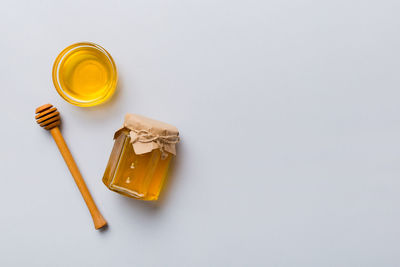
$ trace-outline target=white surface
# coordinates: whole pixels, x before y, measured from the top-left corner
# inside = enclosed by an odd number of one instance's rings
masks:
[[[399,1],[358,1],[354,0],[322,1],[275,0],[271,1],[78,1],[10,1],[0,3],[0,65],[2,126],[0,134],[1,146],[0,229],[0,266],[400,266],[400,261],[400,98]],[[112,136],[127,112],[138,113],[174,124],[180,129],[182,138],[174,168],[161,202],[151,205],[123,197],[106,189],[101,180],[113,144]],[[51,68],[54,59],[63,48],[77,41],[92,41],[105,47],[115,59],[120,74],[119,90],[110,103],[93,108],[78,108],[67,103],[58,96],[51,82]],[[106,232],[95,231],[84,203],[50,135],[34,123],[34,108],[48,102],[57,106],[63,117],[63,133],[97,203],[111,226]]]

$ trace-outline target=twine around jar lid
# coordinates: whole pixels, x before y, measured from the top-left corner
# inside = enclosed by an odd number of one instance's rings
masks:
[[[156,149],[160,149],[163,158],[167,157],[166,151],[176,156],[176,150],[175,146],[179,141],[179,133],[178,129],[174,126],[163,122],[151,119],[140,115],[134,114],[127,114],[125,117],[123,128],[128,129],[131,140],[130,141],[136,154],[143,154],[148,153]]]

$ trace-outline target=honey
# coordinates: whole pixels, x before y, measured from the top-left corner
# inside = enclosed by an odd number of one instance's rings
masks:
[[[175,145],[179,139],[177,130],[175,127],[165,124],[137,115],[128,114],[125,120],[124,128],[116,132],[114,146],[104,174],[103,181],[108,188],[123,195],[144,200],[157,200],[166,178],[171,161],[175,153]]]
[[[172,156],[170,153],[165,159],[161,159],[161,152],[158,150],[153,150],[152,152],[140,155],[135,154],[127,131],[123,131],[116,139],[112,153],[113,157],[111,157],[105,172],[103,180],[105,184],[109,186],[112,190],[116,191],[124,195],[130,196],[144,200],[157,200],[164,182]]]
[[[58,92],[64,99],[73,104],[79,106],[93,106],[102,103],[111,97],[115,90],[117,81],[117,73],[114,61],[109,53],[105,49],[98,45],[91,43],[78,43],[68,47],[62,51],[55,61],[53,68],[53,82]]]

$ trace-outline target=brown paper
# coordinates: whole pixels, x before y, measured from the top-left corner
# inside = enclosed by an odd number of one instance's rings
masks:
[[[125,117],[124,124],[123,126],[130,131],[129,135],[130,135],[132,145],[136,154],[144,154],[152,151],[156,149],[160,149],[163,155],[165,151],[170,153],[176,156],[176,151],[175,146],[179,141],[179,132],[177,128],[169,124],[148,118],[140,115],[134,114],[128,114]],[[118,135],[118,130],[115,135]]]

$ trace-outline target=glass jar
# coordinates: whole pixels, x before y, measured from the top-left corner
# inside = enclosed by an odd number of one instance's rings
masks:
[[[168,169],[172,159],[175,155],[175,145],[179,140],[179,133],[176,127],[138,115],[132,114],[128,114],[125,118],[124,127],[116,132],[114,136],[115,143],[107,166],[104,174],[103,181],[106,186],[111,190],[126,196],[144,200],[157,200],[168,172]]]

